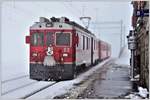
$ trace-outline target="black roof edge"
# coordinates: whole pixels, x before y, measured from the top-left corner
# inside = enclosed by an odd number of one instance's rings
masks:
[[[65,22],[65,23],[75,26],[79,28],[92,35],[95,36],[95,34],[94,34],[90,31],[77,23],[73,21],[68,21],[70,22]]]

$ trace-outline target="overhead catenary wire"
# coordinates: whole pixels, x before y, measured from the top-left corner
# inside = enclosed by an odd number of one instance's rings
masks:
[[[44,13],[45,11],[49,14],[51,13],[49,12],[55,11],[50,9],[46,6],[42,6],[41,3],[37,2],[35,2],[34,5],[38,7],[42,8],[42,9]],[[54,12],[53,12],[54,14],[56,13]]]
[[[77,18],[79,18],[76,12],[73,11],[71,7],[70,9],[69,5],[68,7],[65,2],[62,2],[61,1],[61,5],[63,3],[64,7],[68,10],[66,11],[70,11],[68,12]],[[73,12],[74,12],[74,13],[73,14]],[[79,15],[80,15],[80,14],[79,13]]]
[[[69,2],[67,7],[66,3],[63,2],[64,5],[70,13],[78,19],[82,16],[80,16],[82,12],[83,11],[81,11],[78,9],[72,6],[71,2],[70,4]],[[85,22],[84,20],[79,20],[85,25],[86,27]],[[69,8],[69,6],[70,6],[70,7]],[[73,8],[73,11],[72,9]],[[74,13],[73,14],[73,12],[74,12]],[[83,15],[83,14],[82,13],[82,15]]]
[[[39,16],[37,15],[39,14],[31,10],[26,9],[21,6],[20,6],[17,4],[16,4],[15,0],[13,0],[11,4],[9,6],[5,6],[5,9],[3,10],[7,9],[5,10],[9,9],[8,12],[9,10],[12,11],[8,13],[10,13],[10,16],[5,16],[8,17],[9,21],[10,19],[15,25],[17,20],[17,19],[14,17],[20,15],[21,19],[23,17],[27,17],[31,19],[32,17],[32,19],[37,17],[35,16]],[[43,11],[46,11],[48,14],[50,11],[50,10],[46,8],[44,8]],[[40,4],[38,3],[39,4],[35,3],[34,4],[35,8],[40,6]],[[40,7],[43,8],[43,7],[44,6]]]
[[[20,16],[22,18],[23,17],[27,18],[25,17],[31,18],[35,17],[31,14],[22,10],[23,9],[18,8],[16,4],[11,5],[13,6],[6,6],[4,10],[3,8],[3,11],[8,11],[8,12],[6,12],[7,13],[9,14],[9,16],[5,16],[9,19],[9,21],[13,22],[11,23],[16,25],[17,23],[16,22],[17,20],[15,16],[18,16],[16,17]],[[3,13],[1,14],[5,14],[5,13],[5,12]]]

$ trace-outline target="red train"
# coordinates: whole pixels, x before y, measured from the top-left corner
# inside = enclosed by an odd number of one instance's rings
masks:
[[[57,18],[53,17],[49,19],[42,17],[40,17],[40,21],[35,23],[35,24],[30,27],[30,36],[26,36],[26,43],[30,44],[30,77],[31,79],[42,80],[60,80],[73,79],[75,74],[76,70],[77,67],[83,65],[87,66],[95,64],[99,61],[103,60],[111,56],[111,46],[107,43],[96,38],[97,37],[88,30],[76,23],[72,21],[65,17]]]

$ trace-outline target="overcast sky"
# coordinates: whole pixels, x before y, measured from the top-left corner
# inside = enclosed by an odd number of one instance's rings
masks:
[[[53,16],[58,17],[65,16],[74,21],[82,25],[84,24],[79,20],[79,17],[84,16],[88,16],[92,18],[91,23],[89,28],[96,36],[105,41],[109,42],[112,46],[112,56],[118,56],[119,51],[120,47],[120,34],[121,30],[120,28],[121,24],[109,24],[103,23],[103,24],[100,22],[118,22],[122,20],[123,22],[124,30],[125,34],[128,34],[129,29],[131,29],[131,23],[132,7],[131,2],[118,2],[120,1],[112,2],[96,2],[98,1],[90,2],[53,2],[44,2],[40,1],[36,2],[21,2],[17,1],[13,2],[12,1],[2,2],[2,56],[2,70],[4,69],[3,68],[12,66],[13,69],[18,68],[16,69],[23,68],[22,72],[27,72],[28,68],[29,54],[29,49],[27,44],[25,44],[25,36],[30,34],[29,33],[29,28],[34,22],[39,21],[39,17],[43,16],[49,18]],[[98,22],[102,24],[91,24],[94,23]]]

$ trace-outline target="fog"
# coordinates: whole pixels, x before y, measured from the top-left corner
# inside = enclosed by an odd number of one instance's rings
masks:
[[[22,1],[24,2],[14,1],[16,2],[9,1],[7,1],[2,3],[1,21],[2,25],[1,29],[2,29],[1,37],[2,43],[1,47],[2,53],[1,60],[2,58],[2,80],[6,80],[8,78],[13,77],[17,75],[23,75],[28,74],[29,68],[28,66],[29,62],[29,45],[25,43],[25,36],[30,34],[29,33],[29,28],[34,22],[38,21],[41,16],[49,18],[53,16],[58,17],[65,16],[74,21],[82,25],[84,24],[79,20],[79,17],[84,16],[88,16],[92,17],[91,22],[89,29],[98,37],[102,40],[106,41],[111,44],[112,48],[112,56],[114,57],[118,57],[119,52],[120,48],[120,33],[121,31],[120,24],[115,25],[105,24],[97,24],[99,25],[92,24],[92,22],[108,22],[112,21],[117,22],[122,20],[123,22],[123,26],[125,26],[123,33],[128,34],[129,30],[131,27],[131,19],[132,7],[131,2],[98,2],[97,1],[91,2],[58,2],[44,2],[40,1],[36,2],[28,2]],[[117,28],[108,28],[110,27],[119,27]]]

